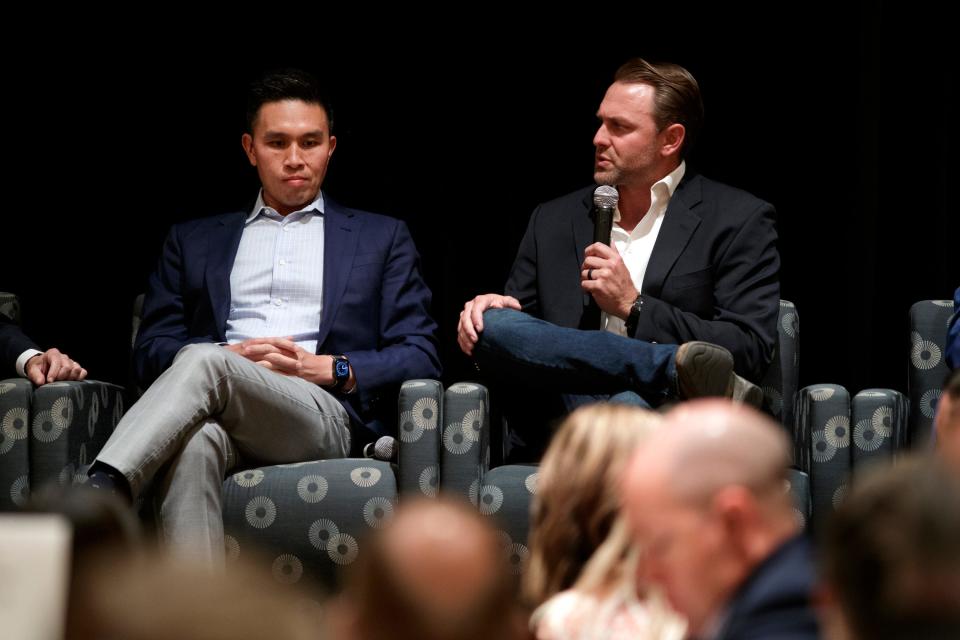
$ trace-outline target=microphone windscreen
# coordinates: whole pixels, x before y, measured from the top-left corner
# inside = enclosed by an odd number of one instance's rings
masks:
[[[398,452],[397,441],[396,439],[390,436],[381,436],[376,442],[374,448],[374,458],[384,461],[392,461]]]
[[[598,208],[604,207],[615,208],[619,199],[619,193],[615,187],[607,185],[601,185],[594,190],[593,200],[594,206]]]

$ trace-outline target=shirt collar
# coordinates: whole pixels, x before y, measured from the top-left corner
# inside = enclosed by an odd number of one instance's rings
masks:
[[[654,183],[651,187],[651,204],[664,197],[663,190],[666,189],[665,199],[669,201],[685,174],[685,161],[681,161],[677,168],[663,178]],[[620,218],[620,212],[618,206],[614,213],[614,222],[619,222]]]
[[[685,174],[685,161],[681,161],[677,168],[669,174],[657,182],[652,186],[651,191],[661,185],[665,185],[671,198]]]
[[[263,199],[263,190],[261,188],[254,206],[251,212],[246,219],[246,223],[250,223],[262,213],[272,218],[276,219],[281,218],[280,214],[273,208],[266,205]],[[308,214],[315,213],[321,215],[325,214],[324,200],[322,191],[318,191],[317,197],[308,205],[288,215],[294,215],[299,213]]]

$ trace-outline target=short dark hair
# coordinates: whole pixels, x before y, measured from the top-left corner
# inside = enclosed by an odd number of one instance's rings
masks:
[[[687,158],[702,128],[704,119],[704,108],[698,83],[692,74],[680,65],[669,63],[650,63],[639,57],[625,62],[615,73],[614,81],[629,84],[649,84],[655,89],[654,101],[655,107],[654,118],[659,131],[674,123],[679,123],[685,127],[685,138],[680,151],[681,158]]]
[[[825,578],[834,591],[854,637],[875,639],[910,638],[954,638],[960,623],[960,480],[950,470],[925,455],[899,461],[896,466],[874,469],[857,480],[850,494],[838,508],[829,524],[823,547]]]
[[[253,127],[262,106],[267,103],[289,100],[297,100],[310,104],[316,104],[322,107],[326,113],[331,135],[333,131],[334,121],[333,109],[329,99],[315,76],[305,71],[298,69],[289,68],[268,71],[252,82],[249,87],[247,100],[246,119],[247,133],[253,133]]]

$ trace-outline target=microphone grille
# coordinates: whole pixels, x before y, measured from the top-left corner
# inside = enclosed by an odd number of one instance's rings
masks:
[[[612,208],[616,206],[619,199],[619,193],[615,187],[607,185],[601,185],[595,190],[593,196],[593,202],[596,207],[608,207]]]
[[[390,436],[381,436],[376,442],[374,448],[374,457],[379,460],[388,461],[392,460],[396,451],[397,442],[396,439]]]

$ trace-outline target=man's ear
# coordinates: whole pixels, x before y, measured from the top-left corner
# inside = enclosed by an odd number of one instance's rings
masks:
[[[248,133],[244,133],[241,139],[241,143],[251,165],[253,166],[257,166],[256,154],[254,149],[252,136]]]
[[[674,123],[664,128],[659,134],[661,141],[661,155],[665,157],[679,154],[685,140],[685,128],[682,124]]]

